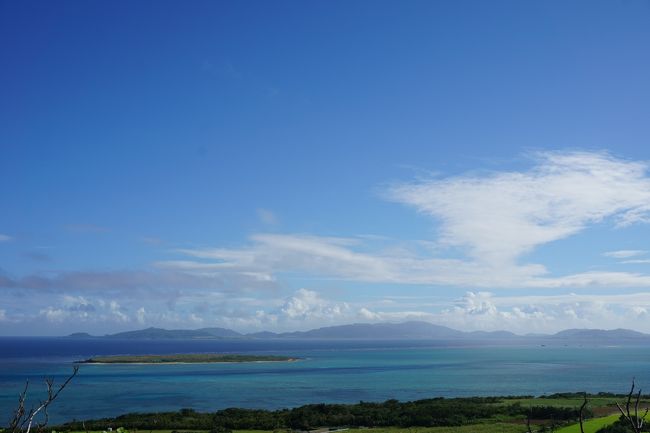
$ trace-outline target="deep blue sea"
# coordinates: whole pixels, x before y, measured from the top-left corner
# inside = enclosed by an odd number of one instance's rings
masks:
[[[128,412],[175,410],[188,407],[206,412],[229,407],[264,408],[268,409],[297,406],[317,402],[335,402],[382,401],[388,399],[411,400],[437,396],[536,395],[567,391],[603,391],[626,392],[633,376],[639,385],[650,390],[650,347],[613,347],[478,345],[460,346],[447,342],[421,341],[310,341],[124,340],[50,338],[0,338],[0,420],[0,424],[6,423],[26,380],[30,380],[31,398],[38,398],[45,388],[43,378],[50,377],[60,382],[72,371],[72,362],[96,355],[119,354],[210,353],[243,353],[288,355],[303,358],[298,362],[282,363],[140,365],[82,365],[79,374],[51,408],[51,422],[112,416]]]

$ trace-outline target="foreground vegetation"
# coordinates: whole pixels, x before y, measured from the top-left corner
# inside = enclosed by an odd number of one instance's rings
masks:
[[[569,433],[639,433],[650,431],[644,424],[650,401],[637,390],[633,381],[628,395],[568,393],[537,397],[523,396],[502,397],[436,398],[402,402],[393,399],[382,402],[360,402],[356,404],[311,404],[289,409],[271,410],[230,408],[209,413],[186,409],[172,412],[132,413],[112,418],[69,422],[59,426],[48,426],[48,407],[80,370],[76,365],[71,375],[57,388],[51,379],[46,380],[47,397],[29,410],[26,401],[28,382],[19,397],[18,405],[6,431],[0,427],[0,433],[44,433],[49,432],[89,433],[101,432],[134,433],[140,430],[161,433],[250,433],[305,431],[320,429],[318,433],[342,430],[361,429],[365,433],[440,433],[454,432],[465,433],[542,433],[546,432]],[[162,362],[175,357],[156,356]],[[188,355],[195,359],[212,355]],[[129,357],[134,362],[143,357]],[[42,420],[36,419],[40,412]]]
[[[265,355],[246,355],[224,354],[177,354],[173,355],[132,355],[104,356],[94,357],[77,363],[94,364],[153,364],[176,363],[221,363],[262,362],[283,362],[298,360],[295,358],[285,356]]]
[[[376,431],[382,433],[399,428],[414,428],[453,427],[455,431],[461,431],[471,425],[475,432],[478,425],[486,426],[480,431],[506,431],[504,425],[512,432],[525,431],[525,422],[528,417],[539,425],[552,425],[567,424],[579,418],[579,405],[538,404],[537,399],[516,397],[476,397],[472,398],[438,398],[406,402],[391,400],[380,403],[361,402],[356,404],[312,404],[296,408],[271,411],[266,410],[229,408],[211,413],[197,412],[191,409],[183,409],[177,412],[147,413],[132,413],[113,418],[68,423],[58,427],[60,431],[104,430],[120,426],[127,429],[150,430],[163,427],[171,430],[214,431],[249,430],[308,430],[323,427],[343,426],[354,428],[382,428]],[[585,416],[592,417],[592,412],[588,409]],[[429,433],[428,429],[418,429],[422,433]]]

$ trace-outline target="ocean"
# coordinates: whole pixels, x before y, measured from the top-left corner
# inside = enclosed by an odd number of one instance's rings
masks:
[[[320,402],[335,403],[352,403],[361,401],[410,400],[437,397],[512,395],[539,395],[560,392],[627,392],[632,378],[643,388],[650,390],[650,347],[517,346],[493,343],[489,345],[417,340],[413,341],[191,340],[132,340],[0,337],[0,426],[8,420],[27,378],[30,382],[30,397],[34,402],[45,390],[43,379],[50,376],[60,383],[72,370],[73,362],[97,355],[123,354],[224,353],[278,354],[300,357],[298,362],[223,364],[125,365],[82,365],[79,374],[53,405],[50,414],[50,423],[120,415],[127,412],[165,411],[186,408],[208,411],[232,407],[273,409]]]

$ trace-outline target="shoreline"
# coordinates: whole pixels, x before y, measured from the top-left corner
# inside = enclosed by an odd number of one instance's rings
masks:
[[[271,363],[294,362],[300,361],[302,358],[290,358],[292,359],[280,360],[265,360],[243,361],[199,361],[195,362],[187,361],[154,362],[123,362],[79,361],[75,361],[72,363],[79,365],[162,365],[185,364],[231,364],[254,363]]]
[[[74,361],[75,365],[90,364],[101,365],[116,364],[127,365],[125,364],[144,365],[181,364],[195,364],[248,363],[271,362],[291,362],[296,361],[301,358],[291,356],[271,355],[222,354],[195,353],[191,354],[167,354],[129,355],[112,355],[96,356],[83,360]]]

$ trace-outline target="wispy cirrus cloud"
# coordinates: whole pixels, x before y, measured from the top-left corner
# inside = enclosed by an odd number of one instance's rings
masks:
[[[8,290],[13,289],[57,293],[82,292],[116,293],[126,297],[147,294],[176,293],[178,291],[214,290],[221,291],[239,291],[267,289],[275,287],[275,282],[271,279],[249,273],[239,272],[225,272],[204,274],[184,272],[169,270],[156,271],[152,270],[122,271],[72,271],[37,273],[18,278],[13,278],[0,274],[0,289]]]
[[[649,252],[645,250],[619,250],[615,251],[611,251],[603,253],[603,256],[613,258],[620,259],[624,259],[628,258],[641,256],[646,254]]]
[[[507,263],[496,266],[492,263],[469,260],[427,257],[405,249],[367,252],[363,239],[347,239],[297,235],[259,234],[251,237],[251,245],[237,249],[209,248],[199,249],[183,249],[178,252],[202,261],[188,260],[160,261],[156,265],[161,268],[203,275],[209,274],[217,275],[221,272],[230,272],[270,279],[276,279],[280,275],[310,275],[315,277],[378,283],[445,285],[461,287],[499,288],[579,288],[602,287],[650,287],[650,275],[627,272],[603,271],[592,271],[554,277],[549,275],[549,271],[541,264],[529,264],[519,265]]]
[[[338,238],[291,234],[255,234],[248,245],[238,248],[183,249],[177,252],[200,260],[162,261],[157,266],[193,272],[218,272],[227,270],[272,276],[281,273],[298,273],[357,281],[506,288],[617,287],[650,287],[650,276],[637,273],[593,270],[566,275],[555,276],[541,263],[521,263],[523,257],[537,247],[575,235],[591,225],[608,221],[615,227],[647,222],[647,215],[650,210],[650,180],[647,163],[620,159],[603,152],[547,152],[535,154],[533,167],[525,171],[461,175],[392,185],[385,193],[390,200],[409,205],[432,217],[439,226],[439,238],[434,240],[437,244],[455,248],[465,253],[465,258],[452,258],[391,248],[373,250],[368,248],[364,238]],[[611,257],[640,254],[640,250],[609,252]]]
[[[534,156],[535,165],[527,171],[470,174],[438,179],[423,180],[411,183],[394,185],[386,192],[389,199],[411,206],[440,223],[440,241],[451,246],[463,248],[473,260],[501,265],[513,263],[536,247],[574,235],[590,225],[611,218],[617,227],[647,222],[650,214],[650,180],[647,163],[616,158],[607,153],[581,152],[540,152]]]

